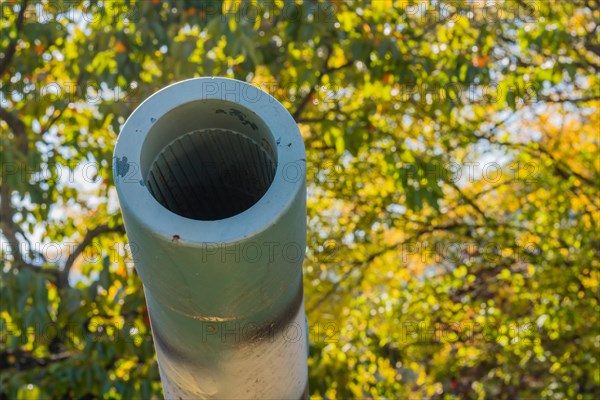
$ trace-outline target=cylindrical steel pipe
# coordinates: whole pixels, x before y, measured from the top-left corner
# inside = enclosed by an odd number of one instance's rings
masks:
[[[305,148],[297,125],[286,109],[273,97],[250,84],[226,78],[195,78],[171,85],[152,95],[135,110],[123,126],[115,148],[113,171],[124,222],[137,271],[143,283],[165,398],[169,399],[216,398],[298,399],[308,397],[307,365],[308,345],[307,326],[303,302],[302,269],[306,240]]]

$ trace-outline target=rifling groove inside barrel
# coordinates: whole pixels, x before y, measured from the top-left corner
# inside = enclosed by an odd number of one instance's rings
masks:
[[[147,181],[147,185],[152,195],[165,207],[178,215],[197,220],[217,220],[227,218],[245,211],[257,202],[269,188],[275,176],[275,163],[271,156],[256,142],[242,134],[229,129],[202,129],[185,134],[167,145],[157,156],[151,166]]]

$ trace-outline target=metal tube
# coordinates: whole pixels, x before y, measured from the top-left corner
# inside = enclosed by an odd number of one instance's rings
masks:
[[[283,106],[270,95],[247,83],[223,78],[196,78],[173,84],[152,95],[137,108],[125,123],[116,144],[113,169],[116,187],[136,269],[143,283],[165,399],[224,398],[291,399],[308,398],[307,361],[308,349],[307,326],[303,302],[302,269],[306,239],[305,147],[295,121]]]

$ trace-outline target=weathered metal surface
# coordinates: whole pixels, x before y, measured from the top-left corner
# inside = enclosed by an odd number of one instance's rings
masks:
[[[172,85],[154,94],[138,107],[124,125],[115,148],[114,177],[136,268],[144,286],[165,397],[169,399],[216,398],[298,399],[307,397],[307,327],[303,303],[302,268],[306,237],[305,147],[296,124],[284,107],[268,94],[246,83],[225,78],[196,78]]]

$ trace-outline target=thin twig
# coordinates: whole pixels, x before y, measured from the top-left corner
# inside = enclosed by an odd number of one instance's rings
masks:
[[[61,271],[58,287],[64,287],[68,286],[68,276],[76,260],[91,243],[97,237],[106,233],[125,233],[124,225],[118,225],[111,227],[107,224],[103,224],[87,231],[82,241],[77,245],[73,251],[68,257],[64,267]]]

